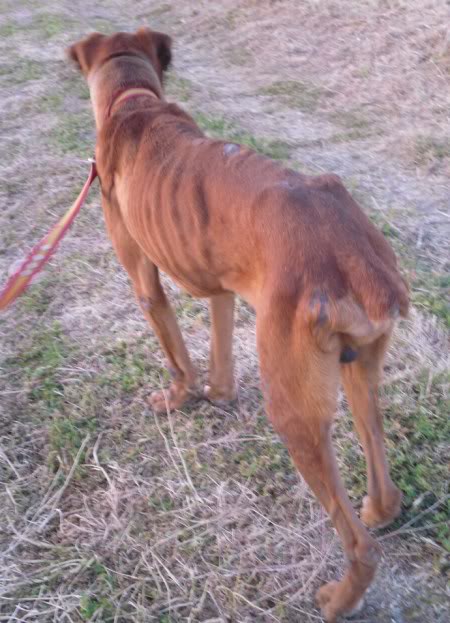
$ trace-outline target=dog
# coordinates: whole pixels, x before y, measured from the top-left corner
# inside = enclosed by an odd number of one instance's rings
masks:
[[[172,60],[170,36],[142,27],[133,34],[121,32],[108,36],[95,33],[69,47],[68,54],[88,81],[97,130],[96,157],[105,223],[117,255],[130,276],[141,311],[153,328],[168,359],[172,381],[168,392],[154,391],[149,400],[156,411],[181,408],[196,392],[196,373],[158,275],[161,269],[193,296],[210,298],[211,322],[210,378],[204,393],[209,400],[227,401],[235,399],[232,348],[234,297],[240,294],[256,311],[257,344],[264,397],[271,422],[286,445],[299,471],[329,514],[342,542],[349,565],[342,580],[321,586],[316,599],[328,623],[356,609],[373,579],[381,555],[379,546],[366,529],[387,525],[401,512],[401,493],[390,478],[383,440],[383,424],[377,397],[383,360],[396,319],[408,314],[409,290],[398,270],[394,252],[335,175],[307,176],[286,168],[240,144],[207,138],[187,112],[164,98],[163,75]],[[330,433],[341,378],[367,461],[368,484],[359,519],[352,506],[339,475]]]

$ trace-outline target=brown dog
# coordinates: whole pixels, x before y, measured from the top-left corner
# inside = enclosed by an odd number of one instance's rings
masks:
[[[243,146],[206,138],[190,116],[164,99],[161,76],[171,61],[170,37],[144,28],[134,34],[118,33],[109,37],[96,33],[70,47],[69,53],[88,80],[98,133],[96,156],[106,224],[119,259],[129,273],[143,313],[155,331],[168,358],[173,380],[167,398],[169,408],[178,408],[195,392],[196,374],[159,279],[160,268],[194,296],[211,298],[212,327],[209,399],[229,400],[234,397],[232,346],[234,294],[238,293],[256,309],[257,339],[264,393],[272,424],[285,441],[295,463],[331,517],[342,541],[350,565],[343,579],[323,586],[316,595],[327,622],[355,609],[373,578],[381,552],[364,526],[374,527],[388,524],[400,511],[401,494],[390,479],[383,442],[383,423],[376,399],[382,363],[396,317],[408,313],[408,290],[397,269],[394,252],[334,175],[308,177],[283,167]],[[360,522],[354,511],[339,476],[330,435],[341,375],[366,457],[368,473],[368,496],[364,499]],[[166,410],[165,392],[153,392],[151,399],[154,410]]]

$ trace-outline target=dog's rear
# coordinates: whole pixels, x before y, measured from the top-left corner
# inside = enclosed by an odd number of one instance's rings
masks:
[[[313,177],[312,183],[316,196],[313,200],[316,206],[323,203],[322,216],[328,220],[322,245],[328,244],[332,251],[321,264],[322,268],[321,278],[317,275],[306,287],[308,294],[303,297],[299,312],[302,317],[306,318],[321,347],[325,350],[332,350],[338,337],[342,346],[357,349],[378,339],[384,334],[390,333],[397,318],[407,316],[409,305],[409,297],[407,284],[398,270],[395,254],[378,229],[373,225],[336,176]],[[319,255],[324,252],[320,244],[315,251]]]
[[[407,314],[409,301],[407,287],[397,268],[394,252],[334,175],[308,179],[291,175],[280,196],[284,229],[268,239],[276,241],[276,249],[268,245],[273,260],[257,310],[257,332],[263,388],[271,421],[288,446],[291,456],[304,477],[328,511],[341,537],[350,565],[343,581],[326,585],[318,593],[318,601],[328,621],[334,621],[339,614],[351,612],[359,603],[376,570],[379,557],[378,546],[362,526],[378,527],[390,522],[400,513],[401,494],[390,479],[383,442],[383,426],[377,396],[383,359],[396,318]],[[361,511],[362,523],[355,514],[339,476],[330,434],[341,376],[365,453],[368,473],[368,492]]]

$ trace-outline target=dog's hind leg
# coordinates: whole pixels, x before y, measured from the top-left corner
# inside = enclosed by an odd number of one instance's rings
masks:
[[[375,540],[371,537],[353,509],[340,477],[331,440],[331,424],[336,406],[339,381],[339,350],[326,353],[319,348],[308,326],[301,326],[289,317],[286,305],[278,304],[278,313],[271,304],[266,314],[257,314],[257,340],[260,359],[263,390],[266,398],[268,412],[274,427],[285,442],[296,466],[327,511],[342,540],[349,566],[342,580],[325,585],[317,592],[317,599],[327,621],[332,622],[341,614],[348,614],[358,607],[367,588],[373,580],[380,556],[380,550]]]
[[[235,399],[234,371],[232,349],[234,318],[234,293],[227,292],[211,297],[210,301],[211,321],[211,340],[209,385],[205,387],[205,396],[213,402],[227,402]]]
[[[384,355],[389,341],[389,332],[372,343],[359,348],[356,361],[342,366],[343,383],[366,458],[368,479],[368,496],[364,498],[361,514],[361,518],[366,525],[372,527],[380,527],[389,523],[400,513],[401,499],[401,493],[391,480],[385,452],[383,436],[383,420],[378,403],[378,387]]]

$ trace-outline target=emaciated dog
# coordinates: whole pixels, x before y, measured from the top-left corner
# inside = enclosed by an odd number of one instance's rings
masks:
[[[149,397],[155,411],[180,408],[196,391],[196,374],[159,278],[159,268],[194,296],[210,298],[212,331],[209,386],[204,391],[210,400],[231,400],[234,396],[232,349],[234,295],[239,294],[256,309],[257,341],[264,395],[272,424],[285,441],[295,464],[329,514],[342,540],[349,566],[342,580],[324,585],[316,595],[327,622],[356,608],[372,580],[380,557],[380,548],[365,528],[385,525],[400,513],[401,494],[390,479],[383,441],[383,425],[377,398],[382,362],[396,318],[408,314],[408,290],[397,269],[394,252],[334,174],[309,177],[283,167],[241,145],[207,138],[191,117],[176,105],[165,100],[161,79],[171,60],[171,40],[167,35],[141,27],[135,34],[119,33],[110,36],[94,33],[69,48],[69,54],[88,80],[97,129],[96,160],[107,228],[119,259],[128,272],[143,313],[157,335],[169,361],[173,381],[167,394],[159,390]],[[339,476],[330,434],[341,376],[364,450],[368,473],[368,494],[362,505],[361,520],[356,515]]]

